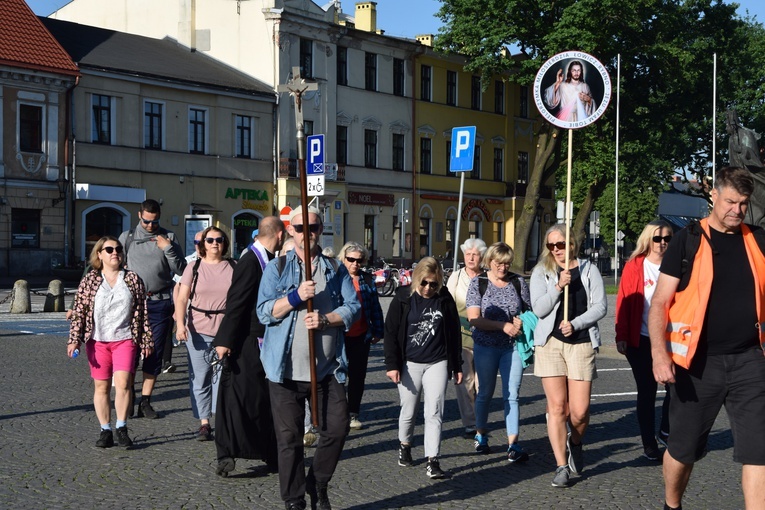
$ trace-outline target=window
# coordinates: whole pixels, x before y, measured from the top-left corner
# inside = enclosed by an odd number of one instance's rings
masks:
[[[519,151],[518,154],[518,175],[517,182],[522,183],[526,183],[528,179],[529,167],[529,156],[527,152]]]
[[[11,246],[21,248],[40,248],[40,209],[21,209],[13,208],[11,212]]]
[[[447,175],[451,175],[456,177],[460,177],[458,172],[450,172],[451,162],[451,140],[447,140],[446,143],[446,173]]]
[[[401,96],[405,95],[404,91],[405,85],[405,76],[404,59],[393,58],[393,91],[394,95]]]
[[[452,219],[446,219],[445,236],[445,240],[450,249],[454,243],[455,238],[456,226],[456,220]]]
[[[118,238],[123,230],[123,216],[121,212],[111,207],[100,207],[89,212],[85,215],[85,230],[84,234],[85,240],[85,253],[90,253],[98,240],[105,235],[111,235]]]
[[[452,106],[456,106],[457,100],[457,75],[456,71],[447,71],[446,90],[446,104]]]
[[[92,94],[92,107],[93,111],[92,122],[92,142],[96,143],[107,144],[111,144],[111,97],[104,95]]]
[[[313,42],[308,39],[300,38],[300,55],[299,57],[301,78],[313,78]]]
[[[420,172],[423,174],[432,174],[432,166],[431,147],[432,142],[430,138],[424,137],[420,139]]]
[[[422,65],[421,68],[421,91],[420,96],[423,101],[431,101],[431,72],[432,70],[430,66]]]
[[[420,218],[419,223],[419,237],[420,257],[424,257],[430,255],[430,220],[429,218]]]
[[[504,114],[504,83],[498,79],[495,83],[495,104],[494,109],[496,114]]]
[[[310,120],[304,120],[304,134],[306,137],[311,136],[314,134],[314,122]]]
[[[405,141],[405,136],[402,134],[398,134],[394,133],[392,136],[393,143],[392,144],[392,166],[393,170],[402,171],[404,170],[404,165],[405,153],[404,149]]]
[[[43,110],[42,106],[31,105],[27,104],[19,104],[19,150],[23,152],[42,152],[43,128]]]
[[[156,149],[163,149],[163,105],[160,103],[146,101],[144,108],[145,112],[144,123],[144,144],[145,148]]]
[[[520,107],[519,116],[523,118],[528,118],[529,110],[529,90],[527,86],[520,86]]]
[[[470,178],[473,179],[480,179],[481,150],[480,146],[476,145],[474,152],[474,158],[473,167]]]
[[[348,135],[348,126],[337,126],[336,145],[336,162],[339,164],[347,164]]]
[[[236,138],[235,157],[240,158],[251,158],[252,156],[251,144],[252,138],[252,118],[248,116],[235,115]]]
[[[370,262],[376,260],[375,237],[375,215],[364,215],[364,244],[369,254]]]
[[[365,89],[368,90],[373,91],[377,90],[376,83],[377,85],[377,63],[376,54],[367,52],[365,55]]]
[[[348,48],[339,46],[337,48],[337,81],[339,85],[348,85]]]
[[[480,217],[469,220],[468,225],[468,238],[472,238],[481,239],[481,224]]]
[[[477,110],[481,110],[481,80],[479,76],[472,76],[471,83],[471,109]]]
[[[504,180],[503,175],[503,148],[494,148],[494,160],[493,164],[494,168],[494,180],[502,182]]]
[[[189,152],[196,154],[205,154],[206,147],[205,146],[206,126],[205,122],[206,110],[195,108],[189,108]]]
[[[365,129],[365,150],[364,154],[365,160],[365,167],[372,168],[377,168],[377,133],[375,130]]]

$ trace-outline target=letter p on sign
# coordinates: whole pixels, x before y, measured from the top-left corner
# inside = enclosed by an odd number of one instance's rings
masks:
[[[450,171],[455,172],[472,171],[474,158],[476,126],[468,126],[466,127],[456,127],[452,129],[451,151],[450,158]]]

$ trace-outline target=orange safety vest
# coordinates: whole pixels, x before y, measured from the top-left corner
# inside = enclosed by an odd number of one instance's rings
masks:
[[[703,326],[713,279],[713,254],[707,238],[702,235],[700,244],[694,258],[690,279],[686,288],[676,293],[669,309],[668,320],[665,336],[667,347],[674,363],[688,369],[696,351]],[[755,282],[755,299],[757,314],[757,323],[753,326],[758,329],[760,345],[765,349],[765,279],[765,259],[751,231],[746,225],[742,223],[741,227],[748,260]],[[710,234],[707,218],[700,220],[700,225],[709,237]]]

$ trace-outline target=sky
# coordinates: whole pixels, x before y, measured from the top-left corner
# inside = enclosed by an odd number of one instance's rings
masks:
[[[441,23],[434,15],[439,9],[441,2],[437,0],[377,0],[378,28],[384,30],[386,35],[411,38],[421,34],[436,34]],[[755,16],[760,23],[765,23],[765,2],[761,0],[739,0],[735,2],[740,4],[739,13],[743,16],[748,8],[750,14]],[[36,14],[45,16],[69,2],[69,0],[27,0],[28,4]],[[354,11],[356,1],[342,0],[343,11],[350,14]],[[321,6],[329,0],[313,0]],[[400,15],[403,11],[407,15]]]

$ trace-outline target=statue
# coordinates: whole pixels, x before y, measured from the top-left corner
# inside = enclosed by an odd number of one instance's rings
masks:
[[[754,178],[755,188],[751,198],[749,208],[745,220],[747,224],[758,225],[765,228],[765,168],[762,161],[762,153],[758,141],[761,135],[750,129],[743,127],[735,110],[728,109],[726,113],[726,130],[729,135],[729,165],[748,169]]]

